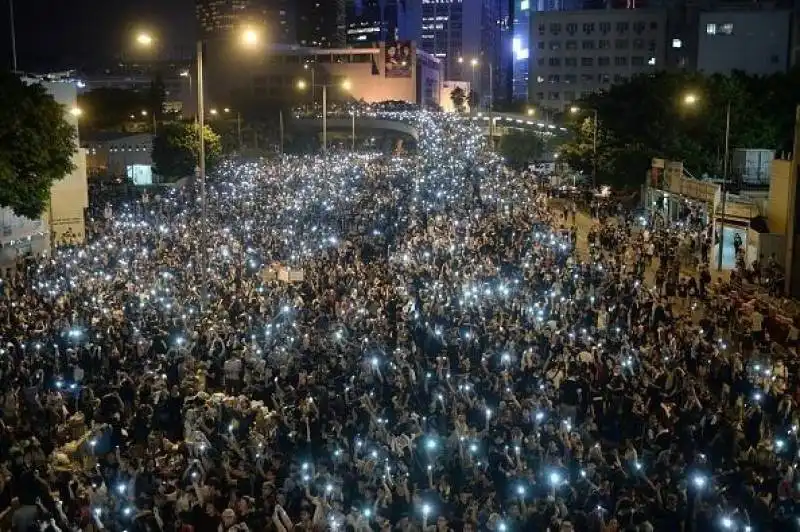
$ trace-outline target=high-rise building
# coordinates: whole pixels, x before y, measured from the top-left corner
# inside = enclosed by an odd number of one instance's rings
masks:
[[[422,49],[438,58],[442,61],[446,80],[469,81],[485,102],[498,80],[496,74],[501,62],[500,9],[500,0],[475,0],[468,2],[457,0],[423,0],[421,8],[421,29],[419,44]]]
[[[247,25],[254,25],[263,27],[269,41],[286,44],[296,42],[295,13],[296,2],[292,0],[196,0],[196,7],[197,18],[201,33],[204,38],[221,37],[239,27]]]
[[[260,16],[264,13],[259,10],[257,0],[196,0],[196,13],[200,31],[204,38],[220,36],[225,34],[246,23],[264,23]]]
[[[595,92],[606,90],[613,84],[622,82],[636,75],[654,72],[664,68],[665,58],[667,12],[662,9],[612,9],[606,10],[553,11],[536,13],[530,25],[529,93],[531,102],[552,110],[564,111],[576,100]]]
[[[405,9],[405,0],[348,0],[346,7],[346,21],[347,25],[346,36],[347,45],[367,45],[371,43],[391,41],[402,39],[411,39],[404,30],[402,23],[406,16]]]
[[[512,15],[513,33],[512,49],[513,65],[513,86],[512,91],[514,99],[527,99],[528,95],[528,61],[530,53],[529,45],[530,5],[530,0],[513,0],[514,6]]]
[[[500,46],[498,52],[498,68],[496,69],[498,81],[498,90],[495,90],[495,101],[503,101],[510,102],[513,98],[513,87],[515,54],[514,49],[514,16],[515,0],[498,0],[498,14],[499,36]]]
[[[790,63],[789,53],[791,40],[792,11],[775,9],[770,10],[760,9],[758,10],[720,10],[701,13],[699,19],[699,32],[697,54],[697,70],[709,74],[729,74],[734,71],[741,71],[753,75],[767,75],[786,71]]]
[[[345,0],[296,0],[292,3],[295,5],[297,42],[303,46],[326,47],[342,47],[346,41],[346,17]]]
[[[263,4],[264,18],[267,25],[266,30],[267,40],[271,42],[285,44],[292,44],[296,42],[297,36],[295,21],[295,16],[296,2],[293,0],[259,0]]]

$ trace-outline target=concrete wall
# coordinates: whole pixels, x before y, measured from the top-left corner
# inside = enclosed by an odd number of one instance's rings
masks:
[[[786,234],[788,227],[789,188],[791,183],[791,173],[792,161],[784,160],[773,160],[771,164],[771,170],[769,194],[766,217],[770,231],[774,233]]]
[[[418,92],[418,57],[414,47],[413,60],[408,77],[386,77],[385,58],[385,44],[381,43],[379,47],[352,49],[312,49],[302,48],[270,50],[259,56],[241,53],[233,54],[211,48],[206,62],[207,104],[210,108],[230,105],[240,96],[303,100],[297,88],[297,80],[304,79],[306,83],[327,84],[333,85],[329,90],[329,99],[342,99],[346,97],[337,86],[346,78],[351,84],[350,97],[370,103],[392,100],[397,100],[415,103],[423,103]],[[433,84],[439,83],[431,73],[429,60],[423,74],[427,80],[434,79]],[[317,103],[321,100],[321,88],[315,90]],[[310,101],[310,87],[306,92]],[[434,91],[434,97],[438,99],[438,91]],[[309,63],[309,69],[304,68],[304,63]]]
[[[39,220],[30,220],[17,217],[7,209],[1,212],[2,232],[0,243],[3,247],[0,261],[5,261],[19,253],[31,252],[36,253],[42,252],[49,244],[47,236],[51,233],[55,242],[60,242],[68,230],[81,241],[85,238],[84,210],[88,205],[88,190],[86,174],[86,151],[79,148],[79,141],[76,137],[75,152],[72,159],[75,170],[52,185],[50,195],[50,205]],[[65,120],[77,128],[78,120],[70,111],[77,105],[77,86],[71,82],[41,82],[44,87],[65,110]],[[39,83],[36,79],[25,78],[25,82],[30,84]]]
[[[785,71],[789,63],[790,34],[791,12],[786,10],[730,11],[705,12],[700,14],[698,32],[698,52],[697,69],[708,74],[718,73],[727,74],[734,70],[741,70],[749,74],[762,75]]]
[[[153,134],[144,134],[125,136],[111,140],[93,141],[84,142],[87,154],[87,170],[90,175],[99,174],[114,176],[127,176],[126,169],[129,165],[139,165],[152,166],[152,150]]]

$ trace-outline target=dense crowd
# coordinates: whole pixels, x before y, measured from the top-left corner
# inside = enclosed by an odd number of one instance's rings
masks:
[[[694,290],[669,288],[681,271],[664,230],[619,211],[585,234],[574,207],[503,167],[471,126],[438,114],[419,113],[419,155],[335,154],[256,163],[225,162],[210,183],[206,275],[201,207],[192,187],[103,207],[91,221],[87,244],[60,248],[53,258],[30,261],[3,279],[0,303],[2,419],[0,423],[0,504],[3,530],[222,531],[353,530],[449,531],[788,530],[797,528],[795,461],[798,451],[794,356],[775,356],[776,346],[761,324],[741,331],[724,318],[725,291],[696,272]]]

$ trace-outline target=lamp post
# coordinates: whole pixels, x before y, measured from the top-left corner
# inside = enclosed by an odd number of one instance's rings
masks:
[[[724,244],[724,232],[726,211],[727,191],[727,184],[729,168],[730,123],[731,121],[731,102],[729,98],[726,104],[726,122],[724,142],[724,155],[722,172],[721,195],[721,205],[720,230],[718,248],[717,267],[718,271],[722,271]],[[699,98],[696,94],[690,93],[684,96],[683,103],[688,106],[694,106],[699,102]]]
[[[153,135],[157,135],[157,130],[156,115],[155,113],[152,113],[152,117]],[[148,111],[146,110],[142,110],[141,112],[141,116],[146,118],[148,115]]]
[[[327,155],[327,88],[334,85],[321,84],[319,85],[322,89],[322,122],[323,144],[323,154]],[[339,86],[344,90],[349,91],[351,88],[351,84],[349,80],[345,79]],[[301,79],[297,83],[297,88],[302,91],[308,88],[308,83]],[[312,84],[311,86],[312,90],[316,86]]]
[[[591,109],[593,117],[593,144],[592,167],[592,188],[595,189],[596,187],[597,153],[597,142],[598,120],[598,114],[597,109]],[[569,109],[572,114],[577,114],[581,112],[581,108],[574,106]]]
[[[242,131],[242,127],[241,114],[237,109],[236,113],[237,129],[237,133],[239,148],[240,154],[243,148]],[[226,107],[223,111],[227,114],[232,113],[231,109]]]
[[[185,70],[180,73],[180,76],[188,79],[189,89],[189,101],[193,100],[193,78],[191,74],[190,70]],[[194,118],[195,125],[197,122],[197,116],[195,113]]]
[[[198,177],[200,185],[201,219],[201,234],[200,238],[201,258],[201,311],[205,308],[208,298],[208,213],[206,183],[205,143],[204,136],[205,123],[204,102],[204,88],[203,53],[204,41],[201,39],[196,42],[197,118],[199,145]],[[260,42],[260,33],[253,28],[245,28],[241,34],[241,41],[243,45],[252,48]],[[140,46],[149,47],[153,45],[155,39],[148,33],[142,32],[137,35],[136,40]]]
[[[315,103],[315,92],[316,88],[315,73],[315,69],[312,65],[311,67],[307,61],[304,65],[304,69],[310,71],[311,77],[311,87],[312,105],[312,109]]]

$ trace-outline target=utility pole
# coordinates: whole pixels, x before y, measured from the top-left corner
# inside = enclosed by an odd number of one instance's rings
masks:
[[[730,122],[731,116],[731,104],[729,99],[726,108],[726,124],[724,148],[723,173],[722,178],[721,191],[722,195],[721,202],[720,232],[718,244],[718,262],[717,267],[718,271],[722,271],[724,244],[724,233],[726,209],[727,186],[729,159]]]
[[[9,0],[10,27],[11,33],[12,57],[13,72],[15,73],[18,72],[18,64],[16,42],[15,23],[14,4],[14,0]]]
[[[203,67],[203,42],[198,39],[197,46],[197,92],[199,135],[199,171],[201,206],[201,237],[200,241],[201,249],[201,310],[206,308],[208,300],[208,258],[207,253],[208,244],[207,237],[208,231],[207,208],[205,151],[204,134],[205,121],[204,112],[204,90]]]

